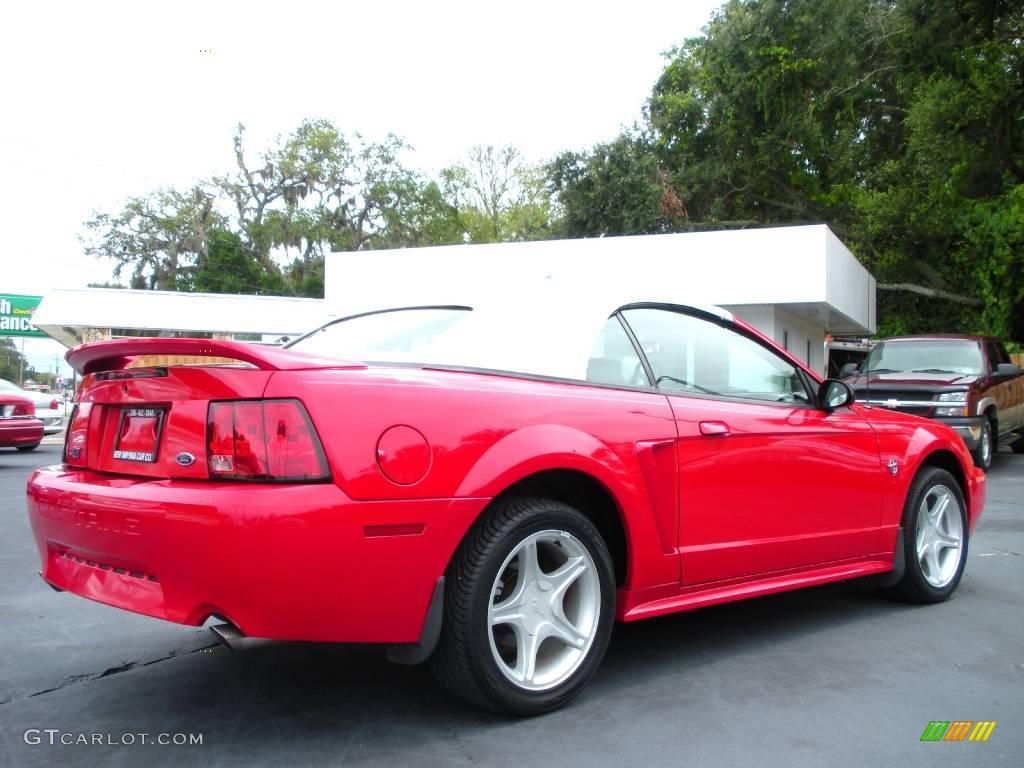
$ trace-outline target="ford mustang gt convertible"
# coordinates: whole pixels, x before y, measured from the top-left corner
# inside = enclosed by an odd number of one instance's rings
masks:
[[[627,296],[562,296],[529,301],[388,308],[339,318],[281,348],[199,339],[126,339],[85,344],[66,356],[82,375],[61,464],[37,470],[28,482],[28,509],[46,583],[111,606],[189,625],[217,621],[214,631],[232,648],[263,640],[380,643],[397,663],[428,663],[446,690],[478,705],[515,715],[541,714],[571,700],[595,672],[607,648],[613,624],[862,576],[909,600],[930,604],[948,598],[958,585],[985,496],[984,477],[952,429],[934,421],[856,404],[847,384],[820,377],[741,320],[722,310]]]

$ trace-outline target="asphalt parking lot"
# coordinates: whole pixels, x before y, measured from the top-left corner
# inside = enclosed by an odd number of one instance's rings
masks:
[[[1024,742],[1024,457],[1000,452],[989,476],[989,504],[971,544],[966,575],[954,599],[934,607],[907,606],[881,598],[862,584],[839,584],[617,627],[608,656],[595,679],[570,708],[530,721],[513,721],[482,713],[444,696],[424,669],[391,666],[376,648],[280,644],[235,654],[216,646],[208,632],[136,616],[51,590],[37,577],[36,553],[23,508],[24,483],[32,467],[59,461],[60,445],[45,445],[30,455],[0,449],[0,766],[314,765],[441,766],[703,765],[716,766],[1004,765],[1020,762]],[[201,734],[202,745],[117,745],[50,744],[45,729],[122,740],[125,734]],[[919,739],[930,720],[997,720],[988,743],[922,743]]]

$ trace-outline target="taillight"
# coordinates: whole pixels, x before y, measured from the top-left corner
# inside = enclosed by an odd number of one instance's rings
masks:
[[[29,401],[27,402],[19,403],[15,404],[11,416],[35,417],[35,405]]]
[[[50,409],[54,410],[58,409],[58,402],[56,399],[52,399],[48,407]]]
[[[212,478],[278,482],[307,482],[328,480],[330,476],[321,444],[303,405],[296,399],[212,402],[208,414],[208,469]]]
[[[74,406],[65,439],[64,462],[76,466],[87,466],[87,435],[89,419],[92,406],[92,403],[80,403]]]

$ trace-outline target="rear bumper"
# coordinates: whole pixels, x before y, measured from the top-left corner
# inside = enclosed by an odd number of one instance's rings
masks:
[[[43,439],[43,425],[38,419],[20,419],[16,418],[0,420],[0,447],[17,447],[37,444]]]
[[[44,431],[46,435],[57,434],[64,430],[64,420],[62,416],[48,417],[44,416],[40,418],[44,425]]]
[[[198,481],[142,480],[54,466],[35,471],[28,483],[28,512],[42,564],[41,575],[50,585],[105,604],[183,624],[198,625],[213,614],[229,620],[248,636],[287,640],[408,643],[418,641],[434,586],[468,527],[487,501],[479,499],[356,502],[334,485],[257,485]]]

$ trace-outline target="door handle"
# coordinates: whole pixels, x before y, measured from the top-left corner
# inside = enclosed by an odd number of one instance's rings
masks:
[[[728,426],[725,422],[719,421],[701,421],[699,424],[701,434],[707,436],[727,436],[730,434]]]

